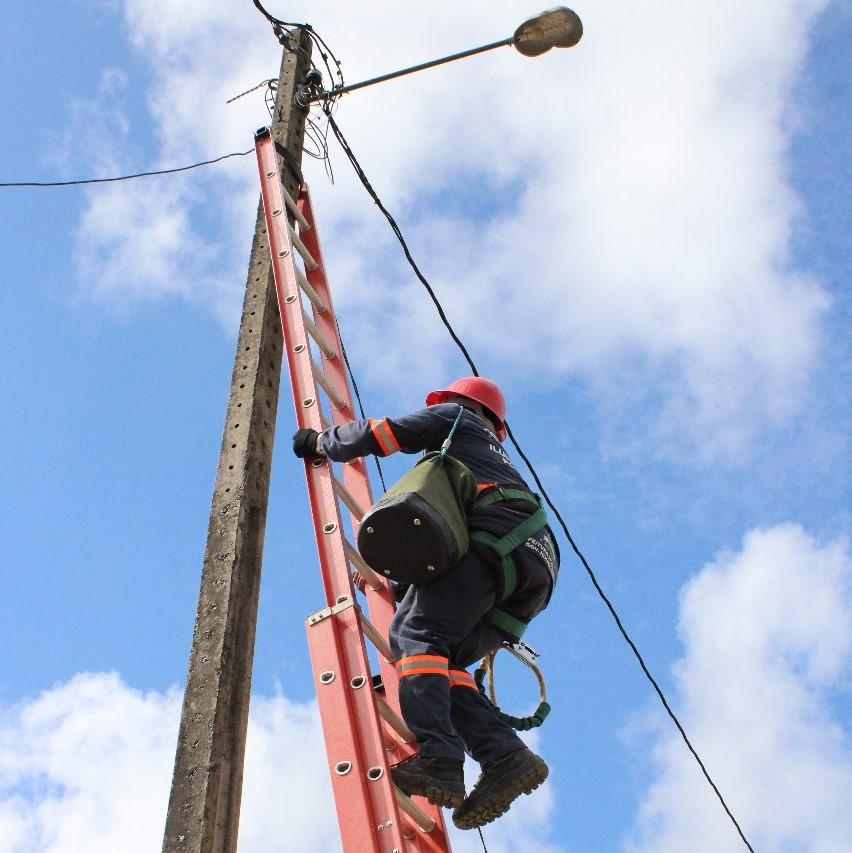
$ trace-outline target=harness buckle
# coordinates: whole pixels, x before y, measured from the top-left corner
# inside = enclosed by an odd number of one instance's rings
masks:
[[[519,639],[517,642],[508,644],[513,650],[527,659],[530,663],[534,663],[541,654],[523,641]]]

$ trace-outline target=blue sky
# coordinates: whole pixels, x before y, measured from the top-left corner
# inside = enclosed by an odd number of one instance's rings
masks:
[[[717,6],[645,0],[630,7],[608,1],[577,8],[587,28],[579,47],[527,61],[505,50],[352,95],[341,102],[338,121],[481,368],[505,387],[512,427],[752,841],[760,851],[837,851],[852,848],[852,826],[842,793],[852,782],[852,559],[849,546],[849,56],[852,8],[846,0],[769,0]],[[258,189],[252,157],[178,175],[101,188],[2,189],[0,329],[8,379],[0,420],[6,486],[0,507],[0,572],[8,591],[0,606],[0,851],[155,850],[161,837],[209,510]],[[224,100],[277,73],[279,46],[251,4],[211,2],[202,10],[173,0],[65,3],[48,18],[25,5],[7,15],[0,61],[2,80],[2,181],[68,179],[174,166],[251,147],[253,130],[268,121],[261,92],[226,107]],[[529,635],[540,651],[555,712],[535,741],[553,768],[551,783],[485,832],[491,851],[725,851],[742,849],[564,541],[563,570],[554,602]],[[294,415],[283,387],[267,529],[241,851],[271,850],[284,830],[306,850],[338,850],[329,796],[279,798],[297,766],[308,790],[327,791],[302,622],[322,601],[299,463],[288,453]],[[333,145],[334,187],[315,160],[306,164],[342,330],[366,404],[373,415],[408,411],[465,368],[377,212]],[[502,37],[539,8],[525,3],[432,4],[428,13],[379,2],[366,11],[323,2],[273,9],[280,17],[310,21],[342,59],[347,82]],[[533,685],[507,668],[499,683],[519,711],[535,700]],[[130,813],[144,826],[130,848],[122,832]],[[478,838],[456,837],[453,849],[476,850]],[[392,478],[408,461],[388,461]]]

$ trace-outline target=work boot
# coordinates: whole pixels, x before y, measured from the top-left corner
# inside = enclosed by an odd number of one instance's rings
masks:
[[[544,782],[548,775],[548,767],[542,758],[525,747],[486,766],[470,794],[453,813],[453,822],[459,829],[473,829],[489,823],[507,811],[514,800],[523,793],[529,794]]]
[[[455,759],[423,757],[416,755],[391,768],[391,776],[397,787],[409,796],[417,795],[426,797],[431,804],[454,808],[461,806],[465,795],[463,771],[463,761]]]

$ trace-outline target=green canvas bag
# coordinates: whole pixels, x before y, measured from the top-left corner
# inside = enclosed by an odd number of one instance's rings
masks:
[[[369,566],[382,575],[402,583],[425,584],[451,569],[468,550],[470,542],[467,515],[477,496],[476,478],[467,466],[446,453],[455,425],[442,450],[428,453],[378,500],[362,518],[357,539],[358,550]]]

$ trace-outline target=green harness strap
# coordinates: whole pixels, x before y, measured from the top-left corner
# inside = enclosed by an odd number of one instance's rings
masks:
[[[537,510],[515,528],[502,537],[483,531],[471,531],[470,539],[488,547],[500,561],[503,580],[502,593],[498,603],[504,601],[513,594],[517,586],[517,567],[510,553],[529,538],[547,525],[547,516],[537,497],[526,490],[507,488],[499,488],[477,500],[474,506],[481,507],[507,500],[522,500],[535,506]],[[517,640],[521,638],[527,627],[526,623],[499,608],[495,607],[484,617],[492,624]]]

